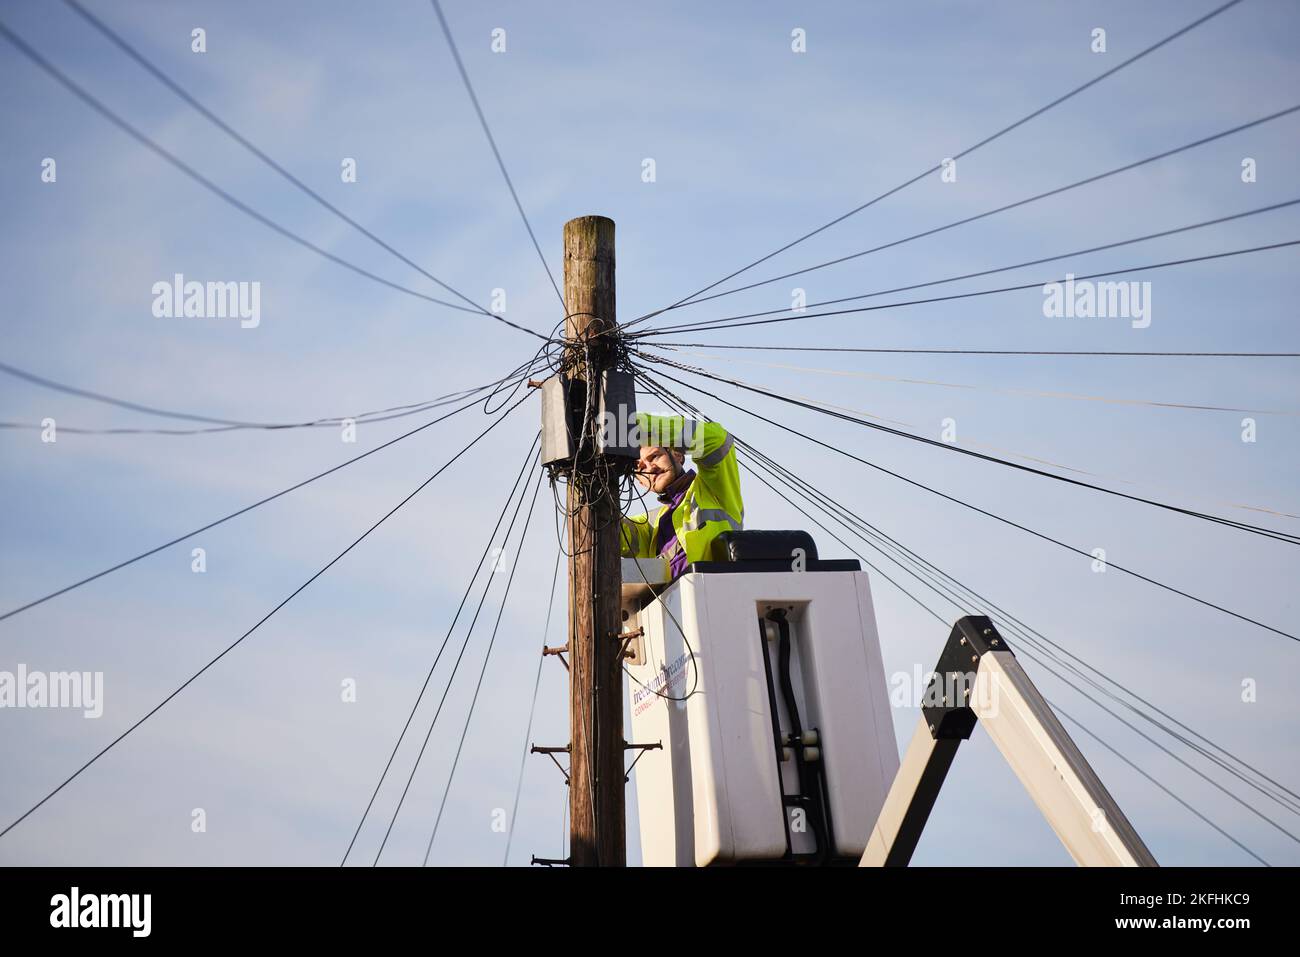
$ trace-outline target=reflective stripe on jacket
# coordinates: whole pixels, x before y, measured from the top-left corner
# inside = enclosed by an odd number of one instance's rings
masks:
[[[672,516],[676,543],[664,555],[670,560],[677,551],[685,550],[688,564],[709,559],[711,542],[721,532],[743,528],[744,510],[733,438],[719,423],[688,420],[681,416],[659,416],[638,412],[637,419],[641,444],[683,450],[690,455],[697,474]],[[659,554],[661,543],[655,541],[659,520],[668,505],[664,505],[653,515],[626,516],[622,521],[622,554],[634,557],[653,557]]]

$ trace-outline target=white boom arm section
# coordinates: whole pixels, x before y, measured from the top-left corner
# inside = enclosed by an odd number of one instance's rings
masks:
[[[991,623],[982,615],[959,619],[944,650],[928,693],[923,713],[867,844],[860,866],[902,866],[908,864],[961,741],[968,738],[978,719],[1075,861],[1082,866],[1157,866],[1154,858]]]

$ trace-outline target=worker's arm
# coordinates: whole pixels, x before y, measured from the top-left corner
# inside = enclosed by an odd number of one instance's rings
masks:
[[[648,515],[643,514],[635,516],[623,516],[621,523],[621,533],[620,538],[621,556],[644,558],[653,557],[653,534]]]
[[[641,444],[681,450],[691,456],[694,465],[700,474],[705,475],[720,472],[728,463],[735,469],[735,458],[732,435],[718,422],[693,420],[680,416],[668,416],[637,412],[637,423],[640,433]]]
[[[641,444],[684,450],[690,456],[697,473],[697,480],[710,491],[723,508],[734,529],[743,528],[744,506],[741,494],[738,464],[732,435],[717,422],[686,419],[682,416],[660,416],[647,413],[637,413]]]

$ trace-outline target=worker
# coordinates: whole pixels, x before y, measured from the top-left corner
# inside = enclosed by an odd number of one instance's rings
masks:
[[[635,475],[638,484],[658,497],[661,506],[653,517],[645,514],[622,518],[622,555],[643,558],[662,556],[668,561],[673,579],[679,576],[690,563],[709,559],[711,542],[720,532],[742,529],[744,512],[733,436],[716,422],[699,422],[679,416],[653,415],[641,412],[636,416],[640,445]],[[695,469],[686,469],[685,462],[688,452]]]

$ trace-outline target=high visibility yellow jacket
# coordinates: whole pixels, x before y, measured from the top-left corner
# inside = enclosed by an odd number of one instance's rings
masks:
[[[719,423],[688,420],[681,416],[659,416],[638,412],[637,419],[642,444],[684,450],[691,458],[697,473],[671,518],[676,541],[664,555],[670,560],[683,549],[688,563],[710,559],[710,543],[721,532],[743,528],[744,510],[733,438]],[[664,505],[653,514],[624,517],[622,521],[622,555],[634,557],[652,557],[659,555],[664,543],[656,540],[661,516],[671,505]]]

